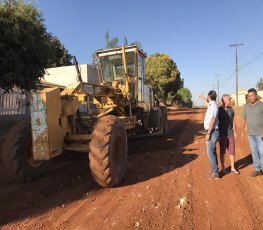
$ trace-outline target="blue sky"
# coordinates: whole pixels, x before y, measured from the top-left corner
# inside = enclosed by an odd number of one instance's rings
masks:
[[[263,77],[263,0],[257,0],[135,0],[131,1],[121,0],[99,0],[93,1],[85,0],[38,0],[35,6],[42,10],[48,31],[57,36],[71,54],[76,56],[79,63],[92,63],[91,55],[94,51],[105,46],[104,35],[108,29],[111,38],[118,37],[121,45],[126,35],[128,42],[139,41],[144,51],[149,55],[159,52],[168,54],[177,65],[182,77],[185,81],[185,86],[192,91],[194,104],[200,104],[198,94],[202,92],[206,94],[210,89],[217,89],[217,78],[219,79],[220,93],[235,93],[235,47],[230,48],[229,44],[244,43],[238,50],[239,64],[239,89],[247,89],[255,86],[260,77]]]

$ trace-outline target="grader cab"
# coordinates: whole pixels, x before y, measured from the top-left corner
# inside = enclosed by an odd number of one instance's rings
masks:
[[[99,80],[100,84],[83,83],[79,75],[79,82],[68,86],[64,89],[56,88],[47,88],[32,94],[31,105],[31,121],[23,121],[14,126],[6,137],[3,150],[3,160],[5,169],[10,176],[17,180],[27,181],[39,178],[43,173],[49,160],[61,154],[67,150],[84,152],[89,153],[90,167],[93,178],[100,185],[104,187],[117,186],[124,176],[127,160],[127,137],[140,137],[163,134],[167,132],[167,111],[165,107],[154,107],[152,88],[147,85],[145,79],[145,63],[146,53],[136,46],[127,46],[113,49],[97,51],[97,60],[95,67],[98,71]]]

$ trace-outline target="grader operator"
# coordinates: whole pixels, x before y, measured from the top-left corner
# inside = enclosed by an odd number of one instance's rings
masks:
[[[167,130],[167,111],[165,107],[154,107],[152,88],[147,85],[145,79],[145,63],[146,53],[135,45],[97,51],[98,60],[95,66],[98,71],[99,81],[98,85],[82,82],[80,75],[79,82],[68,86],[63,91],[59,88],[47,88],[32,94],[31,103],[31,121],[21,121],[12,128],[7,136],[3,148],[3,160],[6,171],[13,179],[23,181],[35,180],[43,174],[47,166],[47,162],[67,150],[72,151],[89,152],[90,167],[93,178],[100,185],[104,187],[110,187],[118,185],[124,176],[127,160],[127,136],[143,137],[149,135],[164,134]],[[78,110],[81,104],[87,107],[87,112]]]

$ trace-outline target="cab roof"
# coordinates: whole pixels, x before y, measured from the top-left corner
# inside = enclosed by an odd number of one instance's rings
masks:
[[[98,50],[96,53],[97,57],[107,56],[110,55],[114,54],[118,54],[122,53],[122,46],[118,47],[110,49]],[[135,45],[131,45],[129,46],[125,46],[125,51],[127,52],[136,51],[136,50],[140,53],[146,58],[147,57],[147,53],[146,53],[141,49]]]

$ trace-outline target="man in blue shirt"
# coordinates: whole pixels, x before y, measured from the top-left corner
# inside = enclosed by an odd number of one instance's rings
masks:
[[[210,91],[207,97],[207,101],[201,94],[199,97],[205,104],[207,108],[206,114],[204,120],[204,128],[206,132],[206,145],[207,153],[212,169],[212,173],[210,177],[209,175],[209,179],[219,179],[218,166],[217,156],[216,151],[216,143],[218,139],[219,135],[219,131],[218,126],[219,123],[218,118],[218,106],[216,103],[216,99],[217,95],[215,91]]]

